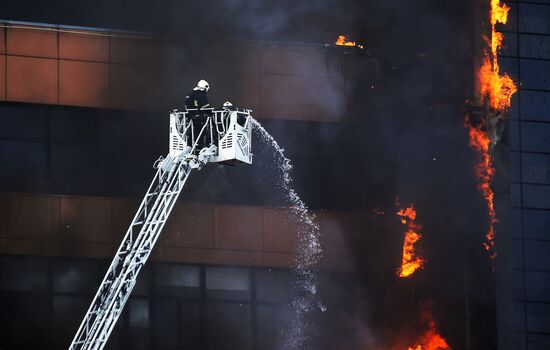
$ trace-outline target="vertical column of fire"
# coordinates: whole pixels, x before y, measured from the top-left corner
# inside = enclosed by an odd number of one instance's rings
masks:
[[[481,101],[481,103],[488,106],[486,119],[490,118],[491,113],[494,118],[499,117],[510,108],[512,95],[517,91],[517,87],[509,75],[505,74],[501,75],[498,60],[498,53],[502,46],[503,34],[496,31],[496,23],[506,24],[510,8],[498,0],[490,0],[491,39],[486,39],[490,50],[486,51],[482,60],[482,64],[477,73],[477,79]],[[489,228],[485,236],[484,248],[490,252],[491,258],[496,257],[495,244],[495,225],[497,221],[494,205],[494,193],[492,187],[492,183],[495,173],[492,156],[490,150],[492,144],[488,131],[490,120],[481,120],[476,126],[467,114],[465,121],[465,126],[468,130],[469,144],[478,154],[478,161],[475,168],[475,173],[479,183],[479,188],[487,204],[490,219]]]
[[[423,269],[425,260],[418,252],[415,245],[422,237],[420,233],[422,227],[416,223],[417,213],[413,204],[410,204],[407,208],[403,208],[396,212],[396,213],[402,224],[407,227],[404,240],[403,247],[402,262],[397,271],[397,275],[402,278],[408,277],[415,273],[418,269]],[[435,321],[428,305],[423,305],[421,315],[421,321],[427,325],[426,331],[416,339],[413,345],[407,347],[407,350],[451,350],[445,339],[438,332]],[[396,350],[401,347],[393,347]],[[426,303],[431,305],[431,302]]]
[[[407,277],[413,274],[418,269],[423,269],[424,259],[416,253],[415,245],[422,237],[420,233],[421,226],[415,223],[416,217],[416,211],[412,203],[409,207],[399,210],[396,214],[400,219],[402,224],[407,226],[407,230],[405,234],[404,242],[403,246],[402,263],[397,272],[398,277]]]
[[[482,65],[478,72],[478,81],[482,102],[488,100],[490,108],[500,111],[505,111],[509,109],[512,95],[518,90],[514,82],[508,74],[500,75],[500,69],[498,61],[498,53],[502,46],[502,42],[504,37],[502,33],[496,31],[496,23],[506,24],[508,19],[508,15],[510,8],[506,5],[500,3],[500,0],[491,0],[490,9],[491,39],[487,39],[490,49],[490,53],[486,52],[485,56],[482,61]]]

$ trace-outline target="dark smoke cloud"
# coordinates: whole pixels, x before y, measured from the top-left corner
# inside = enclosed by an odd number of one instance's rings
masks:
[[[357,82],[350,91],[334,89],[334,101],[340,99],[348,117],[329,132],[310,126],[309,134],[300,138],[296,123],[270,122],[266,126],[295,159],[300,159],[303,148],[331,163],[323,171],[330,176],[322,188],[311,188],[311,173],[298,163],[295,170],[297,189],[305,191],[303,196],[324,207],[355,211],[365,227],[358,246],[349,241],[357,270],[355,287],[369,299],[359,312],[348,311],[346,303],[329,306],[336,318],[327,319],[322,315],[312,315],[321,329],[327,325],[334,325],[335,319],[349,319],[350,328],[343,327],[331,341],[346,346],[355,345],[391,344],[396,329],[405,329],[418,320],[417,301],[433,300],[436,320],[442,325],[451,344],[458,348],[464,344],[464,295],[490,310],[490,291],[486,273],[472,273],[476,266],[483,271],[489,271],[487,256],[480,247],[486,223],[484,206],[477,189],[472,169],[474,158],[468,147],[464,128],[462,106],[472,92],[473,66],[473,13],[464,1],[354,1],[280,2],[235,0],[221,2],[213,8],[206,2],[191,9],[190,13],[208,12],[208,21],[199,16],[189,22],[167,29],[168,35],[178,36],[191,47],[183,54],[192,61],[201,55],[193,56],[194,50],[201,51],[204,42],[220,42],[233,38],[272,41],[318,43],[332,42],[337,34],[346,33],[373,48],[380,68],[379,74],[373,82],[372,70],[360,71]],[[394,270],[399,262],[403,231],[393,216],[396,197],[404,204],[414,203],[419,213],[419,222],[423,227],[422,246],[428,263],[413,281],[397,281]],[[238,185],[233,188],[240,194],[265,206],[280,203],[280,197],[262,190],[263,186],[273,176],[268,155],[258,148],[257,163],[265,165],[254,169],[254,177],[265,181],[259,182],[240,180],[251,185],[254,193],[244,194]],[[227,173],[231,183],[239,184],[239,178],[251,180],[239,170],[229,169]],[[319,334],[310,341],[320,349],[327,338]],[[373,208],[383,208],[388,214],[382,217],[371,215]],[[480,288],[465,290],[465,278]],[[352,337],[358,328],[366,330],[363,337]],[[483,311],[473,316],[482,320],[489,316]],[[299,63],[294,67],[298,74],[305,66]],[[347,293],[339,289],[335,294],[342,297]],[[349,233],[343,232],[343,239],[349,239]],[[232,177],[233,170],[241,176]]]
[[[159,23],[153,23],[152,26],[177,36],[191,37],[196,36],[201,39],[237,38],[274,40],[284,40],[314,42],[319,42],[323,38],[333,40],[335,31],[350,30],[354,15],[350,8],[352,1],[321,0],[317,1],[300,1],[282,0],[278,1],[258,0],[227,0],[223,1],[198,1],[192,2],[172,1],[158,11],[167,15],[166,19],[161,16]]]
[[[380,69],[374,83],[369,70],[361,71],[351,91],[333,89],[329,98],[339,102],[349,118],[332,126],[276,121],[264,123],[295,161],[295,186],[307,201],[317,207],[355,211],[362,229],[355,241],[348,242],[356,272],[349,283],[342,283],[341,276],[333,276],[319,288],[329,309],[326,313],[311,315],[316,328],[309,348],[356,348],[391,343],[392,337],[418,318],[416,302],[433,299],[435,316],[454,348],[463,348],[464,295],[468,293],[481,310],[491,307],[487,300],[487,274],[471,272],[488,269],[487,256],[479,248],[486,223],[484,208],[472,173],[473,155],[466,145],[466,135],[462,127],[462,104],[471,92],[473,67],[472,46],[472,16],[468,2],[425,0],[414,1],[390,0],[357,1],[348,0],[292,1],[251,0],[197,1],[165,0],[156,2],[149,11],[130,7],[121,14],[127,24],[136,23],[131,29],[148,30],[181,43],[161,55],[167,82],[181,98],[201,76],[211,48],[229,44],[235,39],[310,43],[321,44],[334,41],[337,34],[346,33],[374,50]],[[276,176],[270,152],[255,142],[256,159],[254,167],[205,169],[191,180],[183,195],[187,200],[238,202],[261,205],[284,205],[284,196],[271,190]],[[400,281],[394,276],[402,242],[402,228],[392,216],[397,196],[403,204],[416,203],[424,235],[422,243],[428,263],[413,281]],[[161,123],[155,117],[124,124],[125,132],[148,139],[158,132],[143,127]],[[135,145],[135,154],[164,153],[163,143],[156,138],[153,151],[150,145]],[[312,185],[311,178],[323,172],[323,185]],[[374,208],[385,209],[386,216],[371,215]],[[465,270],[473,289],[464,290]],[[484,322],[485,310],[472,316]],[[177,106],[178,100],[166,100],[166,106]],[[327,163],[323,168],[316,168],[318,158]],[[98,8],[97,23],[102,23],[102,10]],[[298,73],[305,68],[300,62],[294,68]],[[342,240],[349,240],[349,232],[342,231]],[[147,182],[134,174],[135,182]],[[307,163],[308,156],[320,156]]]

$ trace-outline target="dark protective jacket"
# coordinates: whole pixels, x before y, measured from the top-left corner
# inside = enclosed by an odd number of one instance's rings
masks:
[[[186,98],[185,104],[186,108],[191,109],[199,109],[207,107],[209,107],[209,104],[206,92],[201,90],[193,90]]]

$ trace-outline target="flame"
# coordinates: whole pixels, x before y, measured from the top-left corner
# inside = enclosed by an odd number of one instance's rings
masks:
[[[414,209],[414,205],[411,204],[408,208],[401,209],[395,214],[399,217],[402,224],[408,227],[405,236],[403,247],[402,263],[400,268],[398,269],[397,273],[399,277],[407,277],[413,274],[418,269],[423,268],[424,260],[422,257],[418,256],[415,250],[415,243],[419,241],[421,237],[420,231],[422,227],[415,223],[416,215],[416,210]]]
[[[409,346],[407,350],[451,350],[445,339],[437,332],[435,323],[430,313],[429,328],[422,336],[416,344],[412,346]]]
[[[452,350],[444,337],[440,335],[430,309],[431,301],[423,302],[421,304],[420,323],[425,326],[425,330],[421,335],[417,337],[413,344],[408,346],[402,341],[389,349],[394,350]]]
[[[472,125],[470,120],[467,116],[465,123],[469,136],[469,145],[478,152],[478,161],[475,168],[475,173],[479,182],[478,186],[487,204],[490,221],[490,226],[485,236],[486,240],[483,244],[486,250],[491,252],[491,258],[496,257],[494,237],[495,239],[495,224],[498,222],[494,206],[494,193],[491,186],[495,171],[489,151],[489,147],[491,142],[485,131],[483,131],[483,124],[476,127]]]
[[[491,20],[492,32],[491,49],[494,60],[496,61],[497,52],[501,45],[503,38],[502,33],[496,32],[495,27],[497,23],[506,24],[508,19],[508,13],[510,9],[506,4],[501,4],[499,0],[491,0],[490,17]]]
[[[507,110],[511,104],[511,96],[518,90],[513,80],[507,74],[501,75],[499,73],[499,68],[498,64],[492,63],[489,58],[485,57],[482,65],[478,71],[478,78],[482,99],[482,103],[488,99],[490,108],[500,110]]]
[[[486,54],[477,75],[482,102],[489,101],[489,106],[494,109],[501,110],[506,110],[510,107],[512,95],[517,91],[517,87],[514,82],[508,74],[500,75],[500,68],[498,62],[498,52],[502,46],[503,34],[496,31],[495,27],[497,23],[506,24],[508,19],[508,13],[510,9],[507,5],[500,3],[500,0],[491,0],[490,19],[491,25],[490,58]]]
[[[482,103],[487,102],[491,109],[503,112],[509,109],[511,104],[511,98],[517,91],[517,86],[508,74],[501,75],[498,60],[498,53],[501,48],[504,37],[502,33],[496,31],[496,23],[507,24],[509,7],[498,0],[490,0],[490,10],[491,38],[488,42],[491,51],[482,59],[482,64],[477,73],[480,93]],[[487,204],[489,213],[490,225],[485,236],[486,240],[483,244],[486,250],[490,251],[492,259],[496,256],[494,239],[495,235],[496,213],[494,207],[494,193],[491,186],[495,171],[490,150],[491,141],[486,132],[486,121],[482,121],[482,125],[474,126],[467,115],[464,126],[468,129],[469,139],[469,145],[478,153],[478,162],[475,168],[475,172],[479,182],[478,186]]]
[[[357,43],[353,41],[349,41],[348,36],[346,35],[339,35],[338,38],[335,43],[338,46],[344,46],[357,47],[361,49],[365,48],[364,47],[363,45],[357,44]]]

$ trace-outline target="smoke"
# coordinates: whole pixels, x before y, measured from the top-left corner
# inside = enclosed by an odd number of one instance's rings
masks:
[[[360,63],[344,83],[315,84],[310,96],[304,96],[300,89],[294,91],[298,99],[311,98],[313,110],[319,108],[336,122],[329,125],[278,120],[263,124],[285,148],[295,164],[295,185],[310,207],[352,210],[363,225],[357,242],[350,240],[350,231],[340,233],[353,246],[355,288],[370,298],[362,312],[343,312],[347,300],[329,309],[330,315],[341,314],[339,320],[349,318],[357,326],[345,329],[330,341],[335,344],[344,342],[357,327],[364,329],[364,334],[378,334],[370,344],[392,345],[392,330],[406,329],[418,319],[417,301],[433,300],[435,321],[442,323],[450,344],[462,344],[464,319],[463,308],[465,294],[483,305],[488,301],[487,274],[471,274],[471,266],[478,266],[485,272],[489,266],[481,246],[485,222],[485,210],[478,192],[472,169],[474,158],[467,145],[463,122],[462,106],[471,93],[473,74],[473,14],[467,3],[459,1],[441,2],[426,0],[413,2],[393,1],[353,1],[281,2],[233,0],[220,2],[213,8],[204,2],[182,16],[208,9],[208,22],[201,17],[169,22],[179,24],[167,29],[168,35],[181,41],[186,49],[169,59],[168,70],[192,62],[188,74],[177,74],[189,78],[191,85],[198,77],[197,70],[223,72],[225,79],[238,81],[240,77],[235,71],[251,69],[238,64],[247,60],[227,58],[227,68],[221,67],[208,58],[224,53],[224,45],[232,45],[234,39],[293,43],[298,42],[320,44],[333,42],[338,34],[347,33],[354,40],[366,44],[374,56],[358,58]],[[409,281],[395,280],[395,268],[399,265],[402,233],[393,216],[397,196],[405,203],[414,203],[418,210],[418,223],[423,226],[422,248],[427,261],[425,269]],[[265,189],[265,183],[274,183],[273,168],[266,163],[261,150],[257,149],[254,172],[248,175],[239,169],[228,170],[227,175],[237,195],[260,205],[282,205],[285,199]],[[288,103],[283,92],[275,91],[255,114],[257,118],[289,117],[276,114],[278,105]],[[298,57],[286,62],[284,74],[301,75],[311,71],[311,61]],[[213,86],[222,86],[231,94],[240,85],[218,81]],[[328,324],[334,326],[336,320],[320,318],[315,325],[318,331]],[[486,286],[479,290],[467,289],[464,275],[471,285]],[[385,209],[386,216],[370,215],[375,208]],[[330,67],[322,65],[320,75],[331,75]],[[311,338],[311,344],[323,344],[320,336]],[[491,316],[483,310],[477,316],[480,320]],[[184,12],[171,10],[175,17]],[[247,99],[236,94],[236,101]],[[175,79],[174,83],[181,87],[181,80]],[[342,297],[346,292],[338,291],[337,296]]]
[[[246,107],[257,101],[244,93],[255,94],[260,86],[246,86],[242,73],[251,71],[250,60],[232,52],[228,47],[250,40],[268,45],[281,41],[284,45],[332,43],[343,32],[372,50],[372,57],[337,54],[342,57],[358,59],[357,68],[342,81],[336,79],[320,84],[312,78],[313,93],[307,97],[300,88],[293,91],[296,99],[312,99],[312,113],[326,114],[333,123],[288,121],[289,115],[277,115],[277,106],[285,102],[284,86],[267,100],[268,107],[254,111],[257,118],[282,118],[263,123],[286,150],[294,165],[294,185],[309,207],[353,211],[359,224],[352,239],[351,230],[337,230],[341,240],[349,243],[353,257],[353,273],[329,275],[318,289],[329,311],[312,317],[313,331],[309,348],[349,348],[390,344],[397,333],[415,321],[417,301],[428,299],[434,300],[434,316],[452,345],[462,346],[464,295],[470,295],[481,311],[473,316],[481,322],[487,319],[487,274],[471,272],[475,268],[484,271],[489,265],[481,247],[485,224],[485,210],[472,173],[473,155],[468,148],[463,128],[461,107],[471,92],[473,72],[472,41],[474,20],[468,2],[424,0],[407,2],[401,0],[345,1],[248,0],[200,1],[163,0],[156,2],[148,10],[132,5],[111,23],[99,13],[93,25],[116,28],[139,29],[153,32],[180,45],[166,45],[157,57],[163,68],[159,83],[170,91],[166,96],[151,90],[149,98],[158,100],[163,109],[182,106],[185,95],[200,78],[208,78],[212,86],[211,99],[217,106],[227,99],[240,102]],[[151,159],[165,151],[162,130],[167,130],[164,116],[133,113],[101,120],[113,135],[102,135],[105,149],[114,149],[133,139],[123,154],[107,155],[109,174],[121,183],[131,181],[133,194],[138,195],[148,180]],[[273,191],[271,185],[276,181],[272,159],[254,142],[255,166],[204,170],[190,181],[184,197],[190,201],[219,201],[269,206],[284,205],[284,194]],[[418,223],[423,226],[422,246],[427,260],[425,269],[412,280],[396,280],[395,274],[402,242],[402,231],[392,215],[396,196],[404,203],[414,202],[418,211]],[[331,67],[298,57],[285,65],[287,75],[332,75]],[[388,213],[380,217],[371,213],[376,207]],[[474,288],[466,289],[465,278]],[[343,283],[342,274],[352,279]],[[105,139],[114,140],[112,145],[105,144]],[[124,131],[116,134],[113,125]]]
[[[332,39],[335,29],[350,30],[354,14],[350,11],[351,1],[324,0],[314,1],[300,1],[282,0],[277,2],[265,0],[228,0],[220,1],[208,0],[187,2],[177,1],[159,2],[155,13],[159,14],[153,17],[149,24],[150,28],[157,32],[167,33],[180,38],[186,37],[190,40],[205,42],[204,40],[220,40],[237,37],[248,39],[305,41],[310,42],[318,42],[320,38],[327,35]]]

